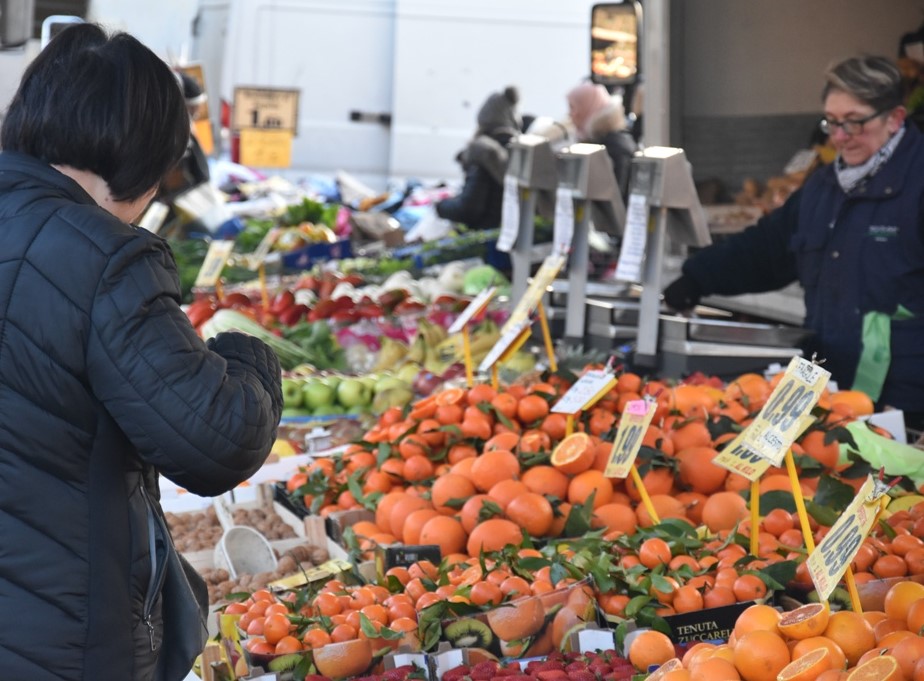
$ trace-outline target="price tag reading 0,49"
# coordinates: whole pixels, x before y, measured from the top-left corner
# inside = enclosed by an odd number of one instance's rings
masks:
[[[644,400],[634,400],[628,402],[621,417],[610,458],[604,473],[605,477],[620,478],[626,478],[629,474],[640,449],[642,441],[657,408],[657,403]]]
[[[770,460],[773,465],[779,466],[782,462],[786,452],[805,427],[805,418],[818,400],[830,374],[818,366],[798,357],[794,357],[781,380],[756,418],[746,431],[744,443],[753,450]]]
[[[874,487],[873,478],[869,476],[854,500],[838,519],[807,559],[807,568],[820,597],[825,601],[829,597],[852,561],[875,521],[880,507],[878,500],[871,502],[867,499]]]

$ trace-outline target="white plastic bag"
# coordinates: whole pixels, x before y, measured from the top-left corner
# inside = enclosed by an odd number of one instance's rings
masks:
[[[421,241],[425,242],[439,239],[448,235],[452,229],[452,222],[438,216],[434,207],[430,206],[418,221],[405,235],[405,242]]]

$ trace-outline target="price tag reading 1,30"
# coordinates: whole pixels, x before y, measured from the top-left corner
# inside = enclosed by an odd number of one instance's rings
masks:
[[[206,288],[215,286],[228,259],[232,251],[235,242],[232,240],[216,240],[211,242],[201,267],[197,275],[194,286]]]
[[[505,353],[514,351],[523,343],[530,333],[531,321],[528,317],[505,331],[480,364],[478,369],[482,372],[490,371],[493,366],[503,357]]]
[[[553,253],[546,257],[539,269],[532,278],[526,291],[509,316],[502,329],[502,333],[527,318],[536,307],[551,284],[564,266],[567,256],[560,254]]]
[[[750,448],[770,460],[773,465],[780,465],[787,451],[804,428],[804,418],[817,402],[831,373],[799,357],[793,357],[783,377],[754,421],[747,429],[744,442]]]
[[[771,465],[770,461],[754,451],[744,444],[744,440],[746,432],[742,431],[719,452],[713,459],[713,463],[745,477],[751,481],[758,479]]]
[[[653,401],[639,400],[634,400],[627,403],[622,415],[609,461],[604,472],[605,477],[626,478],[629,474],[639,451],[642,441],[657,408],[657,403]]]
[[[822,600],[827,600],[848,568],[875,521],[879,511],[879,500],[870,501],[868,497],[874,488],[874,480],[869,476],[852,503],[845,510],[807,559],[807,569]]]
[[[592,406],[616,385],[617,380],[611,373],[597,370],[588,372],[579,378],[569,389],[551,408],[552,412],[567,414],[572,414]]]
[[[483,290],[472,300],[451,325],[448,330],[449,335],[461,332],[468,323],[487,306],[489,302],[497,290],[497,286],[492,286]]]

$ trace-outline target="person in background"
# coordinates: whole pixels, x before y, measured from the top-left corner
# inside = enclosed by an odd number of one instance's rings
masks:
[[[206,100],[207,96],[197,81],[187,74],[181,71],[176,71],[176,76],[182,90],[190,122],[190,133],[187,148],[179,163],[169,170],[162,183],[158,198],[168,200],[187,190],[209,181],[210,177],[208,161],[199,142],[194,133],[193,126],[196,113]]]
[[[863,390],[879,405],[904,409],[907,425],[918,430],[924,423],[924,196],[924,138],[916,126],[906,124],[901,75],[895,63],[885,57],[863,56],[843,60],[826,71],[821,96],[825,112],[819,126],[838,152],[834,162],[815,171],[786,202],[746,230],[702,250],[685,261],[681,276],[664,290],[664,301],[675,310],[691,310],[705,294],[729,295],[777,290],[797,280],[803,286],[806,311],[805,326],[815,333],[805,353],[817,352],[839,387]]]
[[[582,82],[567,93],[570,119],[575,128],[578,141],[604,145],[611,160],[616,180],[625,202],[627,196],[631,161],[638,147],[631,133],[627,128],[624,110],[620,101],[610,95],[604,86],[588,82]]]
[[[83,681],[91,679],[167,679],[161,668],[173,649],[162,646],[167,627],[159,578],[165,570],[158,473],[198,495],[219,495],[252,475],[263,463],[274,442],[282,405],[279,362],[270,347],[244,334],[225,333],[203,343],[180,307],[180,289],[174,259],[165,240],[132,225],[187,147],[190,120],[177,79],[165,63],[133,37],[86,23],[65,28],[40,52],[26,70],[0,129],[0,465],[0,607],[8,615],[0,625],[1,677],[34,681]]]
[[[459,193],[436,203],[435,210],[439,217],[477,229],[492,229],[500,226],[503,195],[503,184],[509,156],[508,148],[510,142],[522,129],[522,123],[517,108],[519,93],[515,87],[509,86],[502,91],[491,94],[484,103],[477,114],[477,127],[473,140],[456,156],[464,171],[464,184]]]

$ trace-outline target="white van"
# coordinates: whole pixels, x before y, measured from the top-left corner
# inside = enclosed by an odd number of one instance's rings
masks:
[[[561,118],[567,114],[566,92],[590,73],[590,25],[593,0],[289,0],[200,0],[190,58],[203,64],[213,116],[217,117],[219,99],[231,104],[235,87],[297,88],[300,92],[297,129],[292,152],[294,169],[328,175],[344,169],[376,186],[389,177],[445,178],[459,175],[454,158],[474,131],[476,112],[488,95],[512,84],[520,89],[520,112]]]

